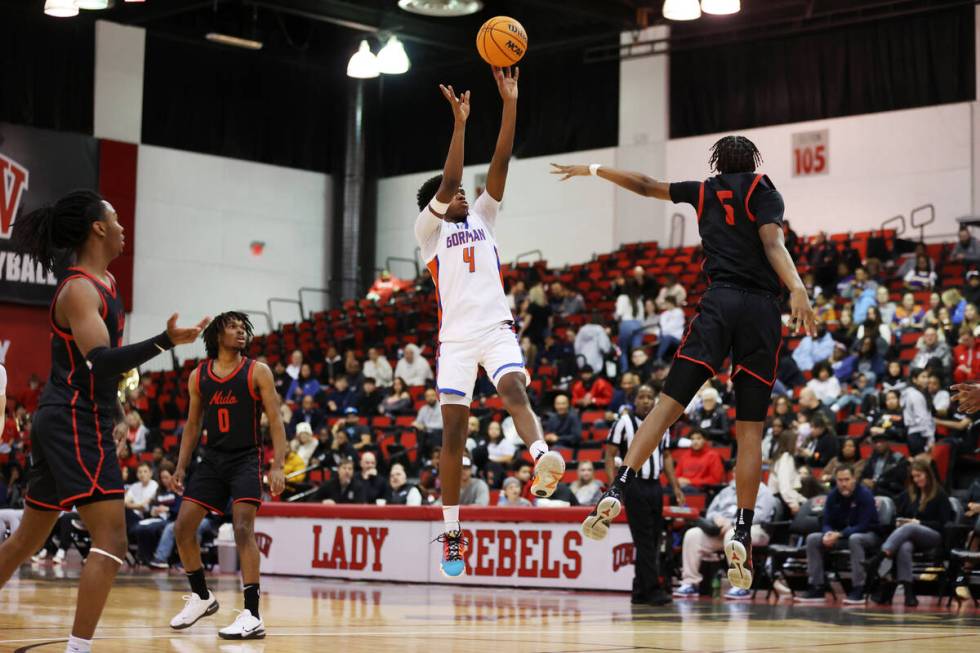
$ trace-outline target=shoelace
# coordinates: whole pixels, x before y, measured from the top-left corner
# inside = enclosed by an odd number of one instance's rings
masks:
[[[442,543],[448,550],[447,561],[452,561],[462,559],[462,554],[460,549],[462,544],[468,546],[469,541],[462,537],[461,533],[457,532],[455,536],[448,533],[444,533],[438,536],[432,541]]]

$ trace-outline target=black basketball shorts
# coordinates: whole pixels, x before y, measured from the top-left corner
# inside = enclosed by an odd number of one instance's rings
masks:
[[[30,507],[41,510],[58,511],[69,509],[73,506],[104,500],[122,500],[125,491],[113,437],[114,411],[99,411],[70,406],[43,406],[36,411],[32,420],[30,466],[28,473],[28,486],[25,501]]]
[[[238,452],[229,452],[206,450],[201,461],[194,470],[183,495],[183,499],[198,504],[214,513],[223,515],[230,499],[233,503],[244,502],[262,505],[261,450],[254,448],[249,448]]]

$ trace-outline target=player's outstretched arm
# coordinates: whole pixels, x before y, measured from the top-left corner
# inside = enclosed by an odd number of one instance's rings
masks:
[[[792,258],[785,246],[782,226],[776,223],[768,223],[759,228],[759,234],[763,244],[766,257],[782,282],[790,291],[791,329],[798,334],[802,329],[813,338],[816,334],[816,325],[814,312],[812,308],[804,285],[798,273]]]
[[[281,495],[284,489],[285,483],[283,468],[287,448],[285,430],[279,409],[280,403],[279,396],[275,389],[274,378],[270,368],[264,363],[257,363],[255,368],[254,375],[262,401],[263,407],[269,422],[269,428],[274,450],[274,458],[271,465],[268,477],[271,494],[275,496]]]
[[[518,83],[520,73],[517,67],[504,69],[493,67],[493,73],[503,104],[501,124],[494,152],[487,175],[486,190],[497,202],[502,201],[514,141],[517,113]]]
[[[598,166],[596,176],[603,178],[625,189],[646,197],[652,197],[663,200],[670,200],[670,186],[668,182],[659,181],[639,172],[624,171],[604,166]],[[592,176],[590,165],[564,165],[552,163],[551,174],[561,175],[561,182],[577,176]]]
[[[446,161],[444,165],[442,182],[435,196],[435,201],[444,205],[450,203],[458,191],[462,180],[464,157],[465,127],[470,111],[470,92],[466,91],[457,97],[452,86],[439,85],[440,90],[451,106],[454,118],[454,129]]]
[[[199,376],[200,368],[191,372],[188,381],[189,404],[188,415],[181,438],[177,465],[174,477],[174,485],[177,493],[182,494],[184,490],[184,482],[187,468],[200,437],[203,416],[201,408],[201,398],[199,390]]]

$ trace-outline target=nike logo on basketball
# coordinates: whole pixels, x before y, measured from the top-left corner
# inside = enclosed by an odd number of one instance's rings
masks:
[[[214,394],[209,401],[209,405],[216,405],[220,406],[227,405],[236,405],[239,403],[238,399],[230,389],[226,391],[220,391]]]

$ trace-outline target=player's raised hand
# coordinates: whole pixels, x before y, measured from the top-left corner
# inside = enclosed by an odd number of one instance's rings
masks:
[[[166,332],[171,341],[174,345],[187,344],[193,342],[211,321],[211,317],[206,317],[193,327],[178,327],[177,322],[179,315],[175,313],[168,319]]]
[[[959,411],[965,414],[971,414],[980,410],[980,385],[973,383],[963,383],[954,385],[950,388],[954,393],[950,399],[958,403]]]
[[[798,334],[802,330],[811,337],[816,337],[816,318],[805,289],[800,288],[791,292],[790,299],[791,318],[790,325],[792,332]]]
[[[494,66],[492,68],[494,78],[497,84],[498,90],[502,98],[505,102],[510,101],[516,101],[518,98],[518,82],[520,74],[519,67],[507,68],[502,68]]]
[[[564,181],[576,176],[590,176],[591,173],[588,165],[564,165],[553,163],[549,164],[554,168],[550,172],[555,175],[562,175],[562,178],[558,181]]]
[[[451,105],[454,116],[457,122],[465,123],[468,118],[470,111],[470,91],[463,92],[460,96],[456,96],[455,92],[452,85],[447,86],[440,84],[439,87],[443,95]]]

